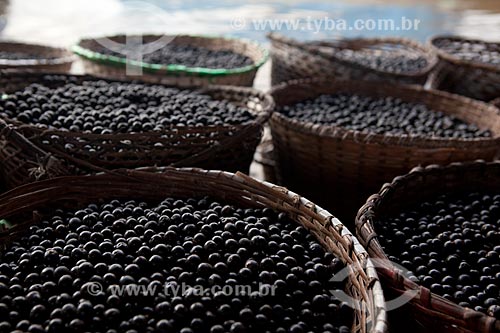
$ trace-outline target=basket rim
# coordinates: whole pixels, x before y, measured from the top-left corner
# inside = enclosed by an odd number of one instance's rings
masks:
[[[3,45],[30,47],[39,51],[43,50],[48,51],[55,52],[59,53],[59,56],[51,58],[31,59],[0,59],[0,66],[15,66],[17,67],[43,65],[59,65],[63,64],[72,63],[76,58],[70,51],[65,48],[57,47],[46,45],[29,43],[12,40],[2,40],[0,43],[0,47],[5,46]]]
[[[368,38],[357,38],[339,39],[339,42],[345,42],[346,44],[363,43],[369,46],[375,44],[387,43],[392,44],[400,44],[421,50],[428,62],[427,66],[417,71],[411,72],[402,72],[398,73],[362,65],[358,63],[353,62],[337,57],[335,53],[327,55],[315,47],[321,46],[330,47],[340,45],[330,41],[324,41],[300,42],[276,33],[268,33],[267,37],[272,43],[280,43],[289,46],[299,48],[308,53],[319,56],[328,61],[330,57],[347,66],[355,67],[371,71],[375,73],[402,78],[417,78],[428,74],[437,65],[439,60],[434,50],[426,45],[410,39],[402,37],[390,37]]]
[[[440,57],[449,62],[455,65],[463,66],[467,66],[473,68],[486,70],[500,73],[500,65],[496,65],[484,63],[477,62],[469,60],[465,60],[461,58],[450,53],[444,51],[440,48],[435,45],[435,42],[439,39],[446,39],[458,41],[465,41],[476,42],[484,44],[500,44],[499,42],[491,42],[485,41],[478,39],[470,38],[454,35],[439,35],[433,36],[429,38],[428,43],[435,51]]]
[[[290,118],[285,116],[278,111],[280,106],[275,98],[275,110],[272,114],[270,121],[271,125],[278,124],[289,127],[297,131],[315,136],[322,137],[349,139],[359,142],[363,142],[369,144],[387,144],[405,146],[403,145],[436,148],[443,148],[461,146],[465,147],[476,146],[490,146],[492,143],[500,145],[500,136],[487,138],[473,138],[469,139],[459,138],[423,137],[408,135],[403,135],[364,133],[358,130],[353,130],[338,126],[332,125],[322,125]],[[456,103],[465,103],[473,105],[483,109],[491,108],[495,110],[500,118],[500,109],[494,105],[438,90],[429,90],[417,85],[383,83],[388,91],[395,92],[411,91],[420,94],[428,94],[438,98],[444,98],[452,101]],[[270,94],[274,98],[276,93],[284,92],[290,87],[312,84],[320,84],[328,87],[332,82],[339,85],[343,83],[356,83],[357,85],[372,86],[380,86],[380,83],[373,81],[342,80],[323,78],[310,78],[286,81],[271,88]],[[332,89],[331,93],[340,92],[343,89]]]
[[[270,94],[260,91],[251,87],[247,87],[220,85],[210,85],[206,87],[192,86],[180,86],[158,83],[153,83],[136,80],[131,81],[116,79],[103,78],[91,75],[86,75],[47,72],[39,73],[35,71],[0,70],[0,75],[13,76],[21,76],[32,75],[41,77],[46,76],[51,76],[74,77],[92,81],[99,81],[129,83],[134,82],[148,86],[157,85],[167,88],[176,88],[182,90],[192,90],[193,92],[206,93],[222,91],[238,93],[244,93],[250,96],[258,97],[263,100],[263,109],[255,114],[255,119],[246,124],[211,126],[202,127],[205,129],[211,130],[224,129],[241,129],[249,126],[262,125],[270,118],[274,105],[274,101]],[[65,135],[88,137],[105,140],[110,138],[123,137],[147,136],[156,137],[164,134],[156,131],[129,133],[117,133],[103,134],[85,133],[82,131],[73,131],[38,127],[34,124],[28,124],[9,118],[5,118],[9,123],[21,129],[27,129],[35,132],[67,136]],[[190,128],[189,126],[173,126],[169,128],[172,131],[184,131]],[[0,89],[0,99],[4,99],[8,94],[3,93]]]
[[[5,205],[12,207],[12,202],[33,193],[43,194],[44,190],[49,192],[58,187],[70,187],[79,181],[86,184],[106,182],[108,184],[116,183],[121,184],[126,181],[137,180],[144,184],[147,181],[151,182],[162,178],[166,180],[175,178],[177,182],[188,177],[197,177],[201,180],[197,182],[200,186],[210,189],[214,184],[209,179],[223,180],[232,184],[242,192],[246,191],[258,195],[267,195],[279,198],[284,211],[287,207],[293,218],[302,207],[326,221],[334,227],[342,238],[347,238],[353,243],[352,250],[343,257],[348,257],[354,253],[361,262],[366,264],[364,271],[370,279],[370,286],[374,290],[371,298],[374,303],[374,315],[370,333],[383,333],[387,331],[385,304],[382,287],[372,261],[368,253],[353,233],[329,212],[305,198],[283,187],[264,181],[253,178],[241,172],[234,173],[217,170],[206,170],[198,168],[179,168],[165,167],[163,168],[124,169],[92,175],[66,176],[40,181],[23,185],[4,193],[0,194],[0,210],[7,210],[11,214],[4,217],[14,215],[24,209],[31,209],[27,206],[17,207],[10,211]],[[44,203],[30,201],[30,205],[40,205]],[[263,207],[273,207],[269,204],[257,203]],[[48,201],[55,200],[53,196],[47,196]],[[225,195],[218,193],[214,197],[224,197]],[[346,266],[345,258],[341,258]],[[175,183],[172,187],[176,187]]]
[[[189,67],[184,65],[172,64],[156,64],[132,60],[130,61],[123,57],[103,54],[81,46],[82,42],[104,38],[113,38],[122,37],[126,35],[116,35],[81,39],[76,45],[72,46],[72,51],[76,54],[87,60],[100,63],[107,65],[117,66],[121,67],[127,65],[137,66],[149,72],[156,73],[162,72],[176,74],[193,74],[201,76],[224,76],[236,74],[242,74],[256,70],[262,66],[269,58],[269,51],[263,47],[257,42],[249,39],[234,37],[234,36],[202,34],[179,34],[172,37],[184,37],[229,40],[236,41],[254,46],[260,51],[261,55],[260,59],[251,65],[230,69],[217,69],[201,67]],[[164,36],[159,34],[144,34],[143,36]]]
[[[475,167],[484,169],[493,168],[500,170],[500,160],[487,162],[480,160],[475,161],[457,162],[446,165],[432,165],[415,167],[408,173],[404,175],[395,177],[392,181],[383,185],[378,193],[372,195],[367,199],[365,203],[358,211],[355,220],[355,233],[372,258],[381,259],[381,264],[377,269],[379,273],[385,276],[387,273],[394,274],[388,278],[404,290],[419,290],[421,295],[425,295],[426,303],[431,303],[431,298],[440,306],[433,308],[427,304],[423,306],[430,311],[437,312],[440,318],[456,318],[461,316],[465,319],[470,318],[474,320],[484,322],[485,325],[490,328],[492,333],[500,331],[500,320],[477,311],[459,306],[460,305],[432,292],[423,286],[417,283],[412,281],[402,274],[400,274],[398,268],[389,263],[389,259],[378,240],[375,228],[373,222],[377,217],[377,210],[386,200],[387,195],[395,188],[402,186],[407,182],[415,177],[436,172],[443,174],[443,180],[446,174],[458,169],[465,170],[471,167]],[[373,231],[373,234],[367,236],[361,230],[366,229]],[[454,309],[447,314],[443,313],[443,308],[450,308]],[[417,304],[422,301],[416,300]]]

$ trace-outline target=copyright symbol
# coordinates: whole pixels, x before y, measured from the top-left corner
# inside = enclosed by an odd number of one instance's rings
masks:
[[[89,282],[84,285],[84,287],[85,289],[90,296],[96,296],[103,292],[103,288],[101,284],[98,282]]]
[[[233,18],[231,22],[231,27],[236,30],[240,30],[244,29],[246,25],[246,21],[245,19],[240,17],[241,18]]]

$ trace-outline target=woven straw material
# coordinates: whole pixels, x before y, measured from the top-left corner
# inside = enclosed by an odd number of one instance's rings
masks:
[[[232,171],[248,171],[256,148],[260,140],[264,123],[268,118],[273,107],[273,102],[271,96],[256,91],[250,88],[226,87],[213,86],[199,90],[217,99],[223,99],[247,108],[256,115],[256,120],[246,125],[238,125],[195,127],[173,127],[168,131],[160,133],[152,132],[121,134],[91,134],[87,133],[40,129],[33,125],[27,125],[8,119],[0,121],[0,155],[1,171],[8,189],[32,181],[64,175],[85,173],[107,169],[144,167],[149,166],[186,166],[210,168]],[[96,80],[96,77],[86,76],[37,74],[33,73],[0,73],[0,87],[4,87],[4,93],[15,91],[31,83],[37,82],[55,87],[68,82],[80,82],[86,80]],[[89,150],[89,146],[97,148],[93,151]],[[70,151],[69,145],[73,146]]]
[[[398,38],[356,39],[348,39],[335,42],[314,42],[302,43],[273,33],[268,35],[271,42],[272,74],[272,85],[291,80],[303,78],[332,77],[337,79],[368,80],[419,84],[424,85],[429,74],[438,61],[434,52],[428,47],[411,40]],[[391,72],[364,66],[348,59],[339,57],[336,52],[343,49],[347,49],[380,55],[382,53],[392,56],[406,55],[414,58],[417,53],[428,61],[428,66],[416,72],[400,73]]]
[[[86,73],[106,78],[119,79],[140,79],[147,82],[173,85],[192,86],[204,86],[214,84],[221,85],[252,86],[257,70],[268,58],[267,51],[254,42],[239,39],[203,36],[179,35],[175,36],[166,36],[173,39],[168,43],[183,45],[189,45],[207,48],[213,50],[229,50],[246,56],[253,60],[253,65],[232,69],[189,68],[185,66],[173,65],[147,64],[143,63],[139,65],[143,71],[142,75],[134,76],[127,74],[125,69],[126,59],[101,54],[95,51],[102,47],[97,39],[82,39],[74,49],[75,53],[81,56]],[[144,43],[156,42],[163,35],[142,35]],[[119,36],[102,37],[124,45],[126,36],[118,35]]]
[[[53,72],[68,73],[70,70],[75,57],[75,56],[65,49],[46,46],[14,42],[9,42],[5,41],[0,43],[0,49],[5,52],[13,52],[20,53],[35,54],[40,57],[37,59],[18,59],[14,60],[10,59],[0,59],[0,69],[11,69],[26,70],[44,72]]]
[[[372,195],[358,213],[356,220],[356,232],[360,241],[368,251],[371,257],[383,259],[386,264],[376,268],[382,279],[384,289],[400,294],[408,290],[419,290],[417,296],[410,301],[409,306],[405,309],[408,314],[424,325],[424,331],[459,333],[487,333],[500,332],[500,321],[481,313],[468,309],[463,308],[437,295],[409,280],[401,274],[399,270],[388,264],[388,259],[377,238],[374,222],[386,214],[401,212],[409,205],[420,202],[440,192],[444,193],[451,192],[484,189],[497,191],[500,187],[500,162],[479,162],[455,163],[445,166],[432,165],[424,168],[420,167],[414,168],[409,174],[397,177],[390,183],[384,185],[378,194]]]
[[[375,270],[366,252],[353,235],[335,218],[331,214],[298,195],[283,188],[267,183],[260,182],[240,173],[234,174],[218,171],[206,171],[199,169],[180,169],[166,168],[160,173],[145,172],[134,170],[118,170],[110,174],[101,174],[93,176],[75,176],[56,178],[26,185],[13,190],[0,196],[0,216],[12,222],[25,221],[6,232],[0,233],[0,240],[9,239],[14,234],[23,232],[31,223],[36,223],[33,212],[37,212],[37,219],[46,212],[51,213],[55,207],[59,208],[67,206],[71,209],[90,203],[114,199],[124,199],[159,200],[170,196],[184,198],[207,196],[246,207],[268,207],[287,214],[292,220],[302,225],[310,231],[325,249],[333,253],[352,269],[346,283],[346,292],[354,298],[361,301],[362,308],[357,310],[351,332],[386,333],[384,297]]]
[[[437,42],[444,39],[459,42],[467,43],[469,42],[482,44],[488,49],[494,48],[498,51],[499,43],[488,43],[483,41],[450,36],[436,36],[431,39],[429,44],[435,49],[439,57],[439,63],[430,81],[430,85],[432,88],[446,91],[466,96],[475,99],[487,101],[496,98],[500,95],[500,65],[487,64],[464,60],[435,46]]]
[[[427,91],[420,87],[383,84],[370,82],[313,79],[292,81],[276,87],[271,91],[277,108],[295,103],[324,94],[351,93],[374,97],[394,96],[408,102],[423,103],[431,109],[455,116],[480,128],[492,130],[493,138],[462,139],[448,139],[436,137],[420,137],[384,135],[363,133],[334,126],[319,125],[288,118],[278,112],[274,112],[270,122],[274,147],[276,151],[278,180],[292,189],[309,197],[316,202],[331,210],[346,223],[353,222],[356,211],[368,195],[374,192],[385,182],[389,181],[398,174],[404,174],[417,165],[440,164],[479,159],[491,160],[500,154],[500,111],[492,105],[438,91]]]

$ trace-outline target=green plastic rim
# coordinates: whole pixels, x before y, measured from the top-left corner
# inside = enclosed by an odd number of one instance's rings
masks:
[[[251,65],[230,69],[218,69],[199,67],[188,67],[183,65],[173,64],[166,65],[162,64],[155,64],[131,60],[121,57],[99,53],[77,45],[72,46],[72,51],[76,54],[84,58],[95,62],[113,66],[122,67],[129,65],[139,67],[146,71],[154,73],[163,72],[166,74],[186,74],[200,76],[223,76],[246,73],[259,68],[269,59],[269,51],[256,42],[251,40],[228,36],[198,35],[185,35],[190,37],[213,38],[221,38],[227,40],[241,40],[239,41],[252,44],[258,48],[262,54],[262,58],[257,62]]]
[[[3,219],[0,219],[0,231],[4,231],[10,229],[12,227],[11,222],[10,224],[7,220]]]

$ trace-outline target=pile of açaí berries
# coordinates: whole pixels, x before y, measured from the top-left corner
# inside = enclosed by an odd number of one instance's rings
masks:
[[[375,98],[353,94],[339,93],[338,94],[324,95],[289,106],[283,106],[279,112],[288,117],[304,122],[308,122],[321,125],[334,126],[366,133],[419,136],[426,137],[458,138],[467,139],[492,136],[489,130],[483,130],[472,124],[468,124],[454,116],[431,110],[426,105],[407,102],[391,97]]]
[[[168,198],[156,204],[133,201],[112,201],[75,211],[54,210],[53,215],[30,227],[24,236],[15,240],[0,253],[0,332],[179,332],[183,333],[200,332],[220,333],[227,332],[349,332],[353,314],[348,306],[332,296],[331,291],[344,286],[328,282],[343,266],[342,262],[323,249],[306,229],[269,209],[246,209],[220,204],[207,198],[182,200]],[[138,286],[148,287],[146,295],[116,294],[116,286]],[[172,286],[192,288],[219,286],[213,293],[173,293]],[[251,286],[250,290],[234,288],[235,292],[219,290],[227,286]]]
[[[490,44],[488,45],[484,43],[469,41],[471,42],[456,41],[444,39],[440,39],[435,42],[435,46],[448,53],[465,60],[498,66],[500,63],[500,48],[498,45]]]
[[[254,120],[256,116],[247,109],[224,100],[217,100],[207,95],[194,91],[148,84],[97,81],[85,81],[80,83],[70,83],[54,88],[38,84],[33,84],[0,100],[0,111],[4,116],[24,123],[65,130],[99,134],[123,133],[161,131],[176,126],[187,126],[191,127],[233,125],[246,124]]]
[[[412,73],[420,71],[428,66],[429,62],[426,58],[421,56],[411,57],[404,55],[389,55],[385,54],[377,55],[372,52],[361,51],[348,49],[342,49],[335,53],[335,56],[346,61],[353,62],[365,67],[393,73]]]
[[[247,56],[228,50],[212,50],[208,48],[190,45],[182,45],[170,43],[155,51],[143,55],[142,62],[153,64],[176,65],[181,65],[189,67],[194,67],[216,69],[232,69],[253,65],[253,60]],[[120,57],[129,56],[133,56],[135,51],[140,52],[142,45],[134,46],[135,45],[123,45],[122,49],[113,50],[99,45],[96,51],[100,53]]]
[[[500,319],[500,227],[500,192],[460,192],[436,197],[409,208],[399,214],[395,214],[377,219],[375,225],[381,244],[391,260],[400,264],[410,271],[410,278],[430,289],[433,292],[461,305]]]

